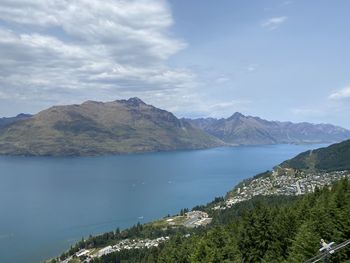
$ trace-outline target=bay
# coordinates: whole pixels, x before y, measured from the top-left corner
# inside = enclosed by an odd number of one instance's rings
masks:
[[[51,157],[14,157],[6,156],[0,157],[0,262],[9,263],[36,263],[60,254],[83,237],[130,226],[138,222],[145,223],[169,214],[178,213],[181,208],[188,208],[211,201],[217,196],[222,196],[242,180],[269,169],[283,161],[290,158],[303,151],[324,146],[315,145],[287,145],[247,146],[191,151],[182,151],[112,156],[55,158]]]

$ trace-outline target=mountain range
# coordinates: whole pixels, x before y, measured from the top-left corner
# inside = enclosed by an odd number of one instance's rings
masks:
[[[272,121],[265,120],[258,117],[246,116],[240,113],[236,112],[231,117],[218,119],[212,118],[188,119],[184,119],[196,127],[197,127],[229,144],[240,145],[252,145],[294,143],[329,143],[342,141],[350,138],[350,131],[340,127],[328,124],[313,124],[305,122],[299,123]]]
[[[201,149],[229,145],[254,145],[288,143],[310,143],[339,142],[350,138],[350,131],[340,127],[327,124],[293,123],[289,122],[268,121],[257,117],[245,116],[239,112],[226,119],[203,118],[199,119],[178,119],[174,114],[147,104],[138,98],[131,98],[127,100],[118,100],[106,103],[93,101],[87,101],[79,105],[53,106],[34,115],[20,114],[12,118],[0,118],[0,154],[7,155],[42,155],[47,156],[84,155],[93,155],[175,150]]]
[[[127,100],[119,100],[105,103],[93,101],[88,101],[79,105],[55,106],[40,112],[32,117],[12,123],[0,129],[0,154],[13,155],[47,155],[51,156],[72,155],[94,155],[153,151],[164,151],[184,149],[197,149],[222,146],[223,142],[182,120],[178,119],[171,113],[146,104],[138,98],[131,98]]]

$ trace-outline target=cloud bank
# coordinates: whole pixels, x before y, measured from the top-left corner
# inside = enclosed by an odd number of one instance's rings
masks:
[[[178,93],[195,85],[195,77],[193,73],[185,69],[169,67],[166,62],[172,56],[187,46],[185,42],[172,36],[170,31],[173,21],[170,9],[165,0],[72,0],[2,0],[0,6],[0,99],[48,101],[46,103],[70,103],[88,99],[109,100],[136,94],[146,97],[157,91],[165,93]]]

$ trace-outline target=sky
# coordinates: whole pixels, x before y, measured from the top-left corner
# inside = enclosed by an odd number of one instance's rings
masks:
[[[0,0],[0,116],[12,116],[21,112],[36,113],[53,105],[80,103],[87,100],[110,101],[137,96],[147,103],[172,112],[179,117],[228,117],[237,111],[271,120],[285,120],[297,122],[330,123],[350,128],[350,15],[350,0],[219,0],[47,0]]]

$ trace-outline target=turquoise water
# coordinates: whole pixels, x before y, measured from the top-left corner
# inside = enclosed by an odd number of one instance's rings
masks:
[[[241,180],[271,168],[275,165],[307,149],[320,147],[320,145],[275,145],[269,146],[223,148],[195,151],[187,151],[114,156],[63,158],[41,157],[0,157],[0,263],[35,263],[60,254],[76,241],[89,235],[131,226],[139,221],[143,223],[170,214],[177,213],[181,208],[190,207],[209,202],[216,196],[222,196]]]

